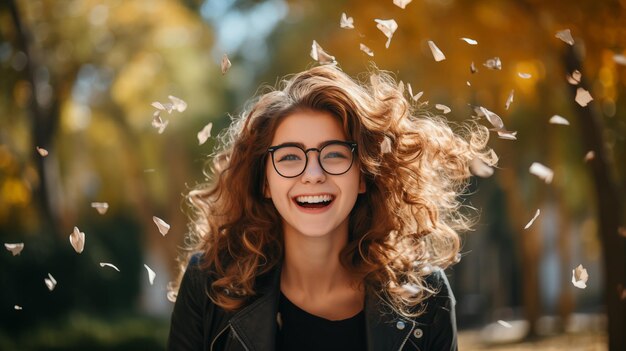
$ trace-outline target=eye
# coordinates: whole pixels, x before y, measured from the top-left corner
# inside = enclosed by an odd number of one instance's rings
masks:
[[[301,159],[298,155],[294,154],[284,154],[286,155],[281,155],[278,160],[279,162],[286,161],[297,161]]]
[[[347,157],[344,153],[336,151],[332,151],[334,152],[330,152],[325,155],[324,158],[347,158]]]

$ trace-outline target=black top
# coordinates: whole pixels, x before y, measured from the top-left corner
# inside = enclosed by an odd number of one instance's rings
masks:
[[[277,350],[284,351],[299,350],[340,350],[344,351],[355,350],[366,350],[365,325],[365,315],[363,310],[354,316],[343,320],[333,321],[308,313],[294,304],[281,292],[279,303],[279,326],[276,340]]]

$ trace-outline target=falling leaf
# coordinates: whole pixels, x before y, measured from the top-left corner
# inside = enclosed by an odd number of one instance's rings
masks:
[[[43,157],[46,157],[49,153],[46,149],[42,148],[41,148],[37,146],[36,149],[39,154]]]
[[[571,75],[567,75],[566,77],[569,84],[576,85],[580,83],[582,75],[580,71],[576,70],[574,70]]]
[[[377,23],[377,27],[388,39],[385,45],[386,48],[389,48],[390,43],[394,33],[397,30],[398,26],[395,20],[394,19],[384,20],[378,19],[373,20]]]
[[[473,74],[477,72],[478,71],[476,67],[474,62],[471,62],[470,67],[470,72]]]
[[[367,54],[368,55],[372,57],[374,56],[374,54],[372,50],[364,44],[360,43],[360,50]]]
[[[439,49],[433,41],[428,41],[428,44],[432,53],[433,56],[436,62],[439,62],[445,60],[446,58],[442,51]]]
[[[614,62],[618,63],[616,64],[625,65],[626,67],[626,56],[621,54],[615,54],[613,57]]]
[[[212,127],[212,123],[208,123],[201,131],[197,133],[197,137],[200,145],[204,144],[208,139],[210,136]]]
[[[4,245],[7,250],[11,252],[13,256],[19,255],[23,249],[24,247],[24,243],[5,243]]]
[[[626,227],[620,226],[619,228],[618,226],[618,231],[617,231],[619,235],[625,238],[626,238]]]
[[[489,59],[484,63],[482,64],[486,67],[493,70],[500,70],[502,69],[502,65],[501,61],[499,57],[495,57],[490,59]]]
[[[555,115],[550,118],[549,123],[553,124],[566,125],[570,125],[569,121],[563,117],[558,115]]]
[[[410,83],[408,83],[407,86],[408,92],[412,99],[417,102],[421,97],[423,95],[423,91],[418,92],[417,94],[413,95],[412,87]]]
[[[224,53],[221,60],[221,69],[222,75],[226,74],[232,65],[232,64],[229,59],[227,54],[225,53]]]
[[[510,106],[510,105],[514,100],[514,90],[511,90],[505,103],[505,109],[508,110]]]
[[[473,158],[469,165],[469,169],[472,174],[479,177],[483,178],[487,178],[493,175],[494,171],[494,169],[479,158]]]
[[[164,123],[162,119],[161,119],[159,111],[156,111],[153,116],[152,125],[154,128],[158,129],[158,134],[162,134],[169,122],[167,119]]]
[[[173,303],[176,302],[177,296],[177,292],[174,288],[173,282],[169,282],[167,286],[167,299],[171,302]]]
[[[517,140],[516,136],[517,132],[515,131],[497,131],[499,138],[507,140]]]
[[[589,92],[583,88],[579,87],[577,90],[575,100],[579,105],[583,107],[587,106],[587,104],[593,100],[593,99]]]
[[[595,152],[593,151],[588,151],[585,156],[584,159],[585,162],[588,162],[594,159],[595,157]]]
[[[96,209],[99,214],[104,215],[107,211],[109,207],[108,203],[104,202],[92,202],[91,205],[91,207]]]
[[[48,277],[50,278],[45,278],[44,281],[45,285],[48,287],[49,291],[53,291],[55,288],[57,284],[57,282],[53,276],[49,273],[48,272]]]
[[[435,108],[442,111],[444,115],[448,113],[452,111],[451,110],[448,106],[441,104],[437,104],[436,103]]]
[[[412,0],[393,0],[393,3],[399,7],[403,9],[405,9],[408,4],[412,2]]]
[[[462,40],[466,42],[467,44],[472,45],[476,45],[479,43],[476,40],[468,38],[462,37],[464,38],[459,38]]]
[[[507,322],[502,320],[499,320],[496,322],[504,327],[508,328],[512,328],[512,325],[511,324]]]
[[[160,233],[164,236],[167,234],[171,226],[161,219],[155,216],[153,216],[153,220],[154,222],[157,226]]]
[[[385,136],[381,144],[381,153],[386,154],[386,153],[390,153],[392,150],[391,145],[391,141],[389,137]]]
[[[527,73],[519,72],[518,75],[520,78],[525,79],[529,79],[533,76],[531,74]]]
[[[545,181],[546,184],[550,184],[553,178],[553,171],[549,168],[540,163],[534,162],[530,167],[530,173],[537,176],[538,177]]]
[[[337,63],[334,56],[332,56],[326,53],[318,43],[314,40],[313,41],[310,56],[320,64],[324,65],[325,64],[335,64]]]
[[[147,270],[149,279],[150,285],[153,285],[154,280],[156,276],[155,272],[147,265],[145,263],[144,266],[146,269]]]
[[[529,228],[534,222],[538,217],[540,214],[540,209],[537,209],[535,214],[533,218],[528,222],[524,228],[525,230]]]
[[[350,29],[354,29],[353,21],[354,23],[354,21],[352,17],[349,17],[345,14],[347,13],[342,13],[340,21],[340,26],[341,28]]]
[[[73,231],[70,235],[69,240],[72,246],[77,253],[82,253],[84,249],[85,239],[85,233],[80,231],[76,226]]]
[[[110,263],[102,262],[100,262],[100,267],[109,267],[114,269],[118,272],[120,272],[120,270],[114,265]]]
[[[587,288],[586,287],[586,281],[587,283],[589,277],[586,269],[581,264],[574,269],[573,268],[572,275],[572,284],[577,287],[581,289]]]
[[[172,103],[172,107],[174,111],[175,110],[179,112],[184,112],[187,108],[188,106],[186,102],[181,99],[171,95],[168,95],[168,97]]]
[[[14,305],[14,309],[17,310],[22,310],[23,308],[22,307],[18,305]]]
[[[565,30],[558,31],[555,36],[555,37],[560,39],[566,43],[570,45],[574,45],[574,40],[571,34],[571,33],[570,29],[563,29]]]

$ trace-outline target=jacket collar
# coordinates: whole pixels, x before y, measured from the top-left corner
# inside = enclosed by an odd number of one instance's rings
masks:
[[[280,265],[259,282],[259,297],[249,305],[239,311],[231,318],[230,323],[234,332],[235,336],[246,350],[274,350],[277,325],[277,317],[280,292],[280,277],[281,269]],[[398,315],[383,298],[377,294],[368,292],[365,299],[367,351],[382,350],[401,350],[415,327],[415,321]]]

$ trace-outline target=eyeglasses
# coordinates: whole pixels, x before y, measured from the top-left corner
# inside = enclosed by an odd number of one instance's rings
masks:
[[[313,151],[318,151],[318,162],[323,170],[330,175],[340,175],[346,173],[352,166],[354,159],[354,152],[357,146],[356,142],[341,141],[335,140],[329,142],[319,149],[315,148],[304,149],[298,145],[290,144],[285,144],[269,147],[267,151],[271,154],[273,166],[277,173],[283,177],[288,178],[296,177],[302,174],[305,170],[308,163],[308,152]]]

